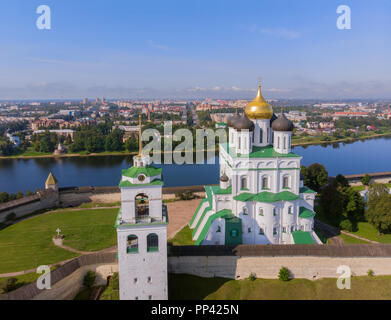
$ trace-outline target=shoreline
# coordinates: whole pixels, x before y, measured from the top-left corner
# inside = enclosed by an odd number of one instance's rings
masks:
[[[33,155],[29,156],[19,155],[4,156],[0,156],[0,160],[15,159],[22,159],[57,158],[80,157],[92,157],[115,156],[133,156],[139,154],[136,150],[135,152],[110,152],[108,153],[104,152],[100,153],[80,154],[75,153],[67,154],[56,155],[52,154],[42,155]],[[292,141],[292,147],[304,146],[317,145],[328,145],[336,143],[349,142],[355,142],[360,140],[364,140],[382,137],[391,136],[391,132],[387,133],[373,135],[365,137],[357,138],[346,138],[330,141],[312,141],[306,142],[296,143]],[[218,150],[218,147],[213,150],[202,150],[205,152]],[[172,151],[171,153],[180,152],[178,151]],[[163,154],[167,152],[160,152]]]

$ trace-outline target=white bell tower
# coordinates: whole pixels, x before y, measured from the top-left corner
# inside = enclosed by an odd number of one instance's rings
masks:
[[[167,228],[168,220],[166,207],[162,201],[162,170],[151,165],[149,156],[142,153],[141,127],[141,114],[139,120],[139,154],[134,157],[134,166],[122,171],[122,177],[119,186],[121,190],[121,207],[119,211],[115,226],[117,230],[119,274],[119,282],[120,300],[168,300],[167,269]]]

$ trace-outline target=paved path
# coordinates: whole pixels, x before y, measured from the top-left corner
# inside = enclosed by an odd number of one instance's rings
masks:
[[[195,211],[200,203],[201,199],[194,199],[192,200],[182,201],[178,201],[167,203],[166,202],[167,208],[169,221],[167,233],[167,240],[175,236],[175,234],[188,224]]]
[[[379,244],[379,242],[371,240],[368,239],[360,236],[358,236],[354,234],[341,230],[340,232],[343,234],[359,239],[363,241],[365,241],[375,244]]]
[[[318,220],[315,220],[315,223],[316,227],[320,229],[330,240],[332,244],[338,245],[342,245],[345,243],[344,242],[339,236],[341,233],[346,235],[352,237],[371,243],[375,244],[379,244],[379,242],[375,241],[350,233],[346,231],[340,230],[336,228]]]

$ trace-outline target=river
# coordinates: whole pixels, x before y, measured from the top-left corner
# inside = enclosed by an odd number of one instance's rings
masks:
[[[34,191],[38,188],[42,188],[50,170],[58,178],[60,187],[79,186],[110,186],[118,184],[121,174],[121,169],[128,168],[132,163],[131,156],[97,156],[95,157],[41,158],[27,159],[0,159],[0,192],[5,191],[15,193],[20,190],[24,192],[28,190]],[[348,143],[340,143],[325,145],[300,146],[294,147],[293,151],[303,157],[302,164],[307,165],[317,162],[324,164],[330,175],[381,172],[379,171],[391,171],[391,137],[383,137]],[[218,183],[218,156],[214,164],[195,165],[163,165],[163,171],[165,186],[179,186],[213,184]]]

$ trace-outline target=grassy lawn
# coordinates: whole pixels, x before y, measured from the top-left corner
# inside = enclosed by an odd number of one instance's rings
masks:
[[[192,231],[188,225],[187,225],[174,236],[173,238],[169,239],[168,238],[168,242],[172,242],[174,246],[175,245],[194,245],[194,241],[192,239]]]
[[[358,192],[363,191],[365,190],[365,186],[363,185],[360,185],[356,186],[352,186],[352,189]]]
[[[110,207],[121,206],[121,202],[119,200],[118,202],[110,203],[106,203],[90,202],[81,204],[78,208],[93,208]]]
[[[358,225],[358,231],[350,233],[366,238],[370,240],[377,241],[383,243],[391,243],[391,234],[386,234],[380,235],[374,226],[367,222],[359,222]]]
[[[334,300],[355,299],[391,299],[391,276],[378,276],[372,277],[364,276],[351,278],[351,290],[339,290],[336,285],[336,279],[324,279],[313,281],[302,279],[293,279],[287,282],[271,279],[256,279],[255,281],[245,280],[233,280],[221,278],[204,278],[188,275],[169,274],[169,299],[176,300],[188,299],[193,300],[203,299],[212,300],[224,300],[228,299],[239,300],[268,300],[272,299],[283,300],[293,300],[330,299]]]
[[[103,249],[112,246],[116,244],[116,235],[114,227],[114,222],[118,209],[99,209],[97,210],[59,211],[34,217],[17,223],[0,231],[0,273],[14,272],[38,267],[40,265],[51,264],[75,257],[77,254],[67,251],[56,246],[52,243],[52,237],[56,234],[55,229],[60,228],[65,236],[64,244],[79,250],[88,251],[94,251]]]
[[[341,233],[339,236],[344,242],[344,243],[349,244],[370,244],[370,242],[355,238]]]

